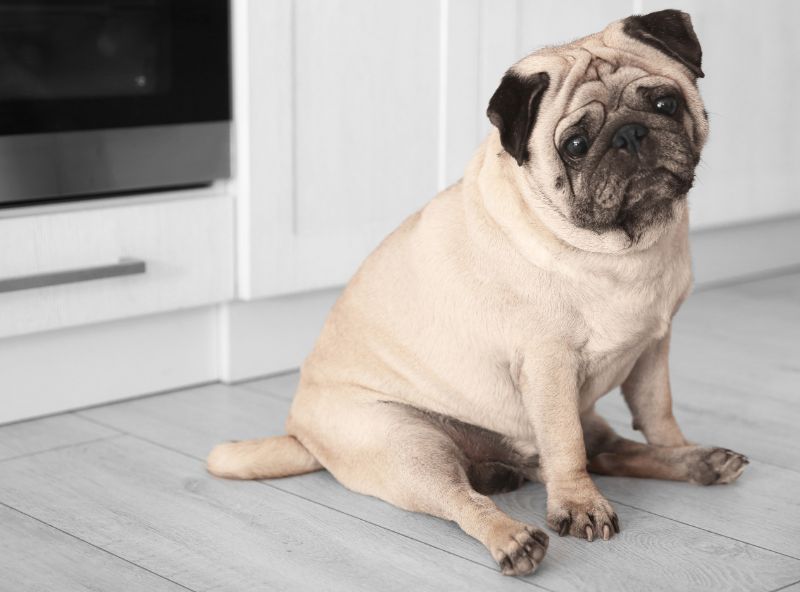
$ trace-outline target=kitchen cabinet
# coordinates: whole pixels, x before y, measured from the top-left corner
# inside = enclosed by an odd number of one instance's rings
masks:
[[[103,204],[90,207],[78,203],[63,210],[42,207],[4,211],[0,225],[0,286],[13,287],[27,283],[8,281],[14,278],[41,278],[56,273],[56,285],[0,292],[0,338],[159,312],[188,308],[230,300],[233,296],[233,197],[212,189],[196,191],[163,193],[156,199],[104,200]],[[98,267],[110,269],[109,277],[63,284],[65,270],[86,274]],[[131,262],[126,274],[117,276],[120,260],[123,268]]]

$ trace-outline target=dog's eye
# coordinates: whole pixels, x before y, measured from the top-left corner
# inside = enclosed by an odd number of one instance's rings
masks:
[[[564,150],[573,157],[579,157],[583,156],[588,152],[589,146],[587,138],[581,135],[575,135],[566,140],[564,144]]]
[[[667,115],[674,115],[677,110],[678,102],[674,96],[659,96],[654,102],[654,107],[657,112]]]

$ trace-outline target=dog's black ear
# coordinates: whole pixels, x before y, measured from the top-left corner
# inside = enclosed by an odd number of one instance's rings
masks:
[[[528,76],[521,76],[509,71],[505,75],[490,101],[487,111],[487,115],[493,125],[497,127],[500,133],[501,142],[505,150],[514,157],[520,166],[529,159],[528,141],[536,119],[542,97],[549,84],[549,75],[543,72]]]
[[[644,15],[637,15],[626,18],[623,22],[623,31],[628,35],[659,50],[674,59],[682,63],[699,78],[705,77],[701,67],[702,57],[702,50],[698,39],[693,28],[690,16],[686,13],[672,9],[668,9]]]

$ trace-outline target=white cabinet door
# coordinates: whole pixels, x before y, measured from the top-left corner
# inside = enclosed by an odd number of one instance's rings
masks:
[[[370,250],[406,217],[436,194],[439,176],[440,48],[441,4],[430,0],[406,0],[399,2],[365,0],[238,0],[234,5],[236,155],[239,203],[239,291],[243,299],[320,288],[345,282]]]
[[[690,13],[703,49],[703,67],[706,77],[698,82],[709,113],[711,134],[697,173],[697,182],[690,196],[691,218],[693,227],[716,226],[762,218],[800,213],[800,200],[797,193],[800,185],[800,138],[796,132],[800,127],[800,110],[796,105],[800,90],[800,37],[797,33],[797,25],[800,20],[800,4],[794,0],[776,0],[761,3],[718,0],[698,0],[662,1],[643,0],[644,12],[676,7]]]

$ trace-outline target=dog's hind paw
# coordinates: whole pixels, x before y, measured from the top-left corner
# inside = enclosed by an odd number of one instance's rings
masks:
[[[728,449],[717,447],[698,448],[694,455],[693,464],[690,468],[690,481],[701,485],[727,484],[733,482],[741,475],[749,461],[746,456]]]

